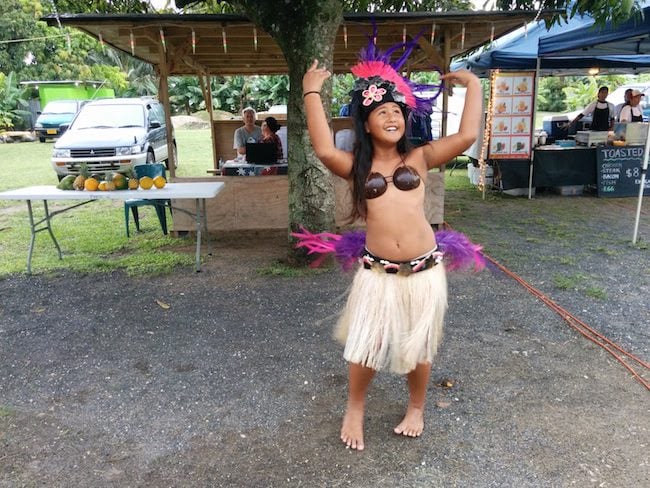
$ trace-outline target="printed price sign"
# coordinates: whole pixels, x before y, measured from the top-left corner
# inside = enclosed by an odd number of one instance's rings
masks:
[[[494,77],[491,91],[492,109],[489,115],[491,140],[489,146],[489,157],[496,159],[530,159],[533,128],[533,93],[535,76],[534,72],[501,72]]]

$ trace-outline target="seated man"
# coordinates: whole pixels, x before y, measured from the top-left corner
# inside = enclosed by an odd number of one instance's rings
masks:
[[[244,126],[236,129],[234,136],[233,149],[237,149],[237,157],[243,157],[246,152],[246,143],[255,143],[260,142],[262,135],[261,128],[255,125],[256,119],[256,111],[251,107],[247,107],[242,110],[242,115],[244,122]]]

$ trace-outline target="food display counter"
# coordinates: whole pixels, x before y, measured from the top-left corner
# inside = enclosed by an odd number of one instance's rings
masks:
[[[599,197],[616,196],[632,196],[637,193],[640,182],[640,172],[643,156],[643,146],[632,145],[620,147],[605,145],[588,147],[584,146],[564,147],[557,145],[547,145],[534,148],[532,164],[530,160],[494,160],[496,171],[500,178],[502,189],[507,190],[534,187],[565,187],[589,185],[595,187]],[[532,183],[529,177],[532,169]]]
[[[546,187],[581,185],[596,185],[596,147],[578,147],[569,148],[552,145],[539,147],[534,150],[533,167],[533,186]]]
[[[532,187],[552,187],[578,185],[596,185],[596,147],[562,147],[558,145],[537,146],[534,150],[532,170],[533,174]],[[530,160],[508,160],[506,161],[496,161],[498,172],[501,178],[502,188],[506,190],[517,188],[525,188],[529,186]]]

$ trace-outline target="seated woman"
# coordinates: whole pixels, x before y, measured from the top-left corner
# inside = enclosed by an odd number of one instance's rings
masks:
[[[283,154],[282,143],[279,136],[278,137],[277,132],[280,128],[280,125],[277,120],[273,117],[267,117],[264,121],[261,126],[262,132],[262,139],[259,141],[262,143],[270,143],[275,144],[276,148],[277,159],[279,160],[283,159]]]

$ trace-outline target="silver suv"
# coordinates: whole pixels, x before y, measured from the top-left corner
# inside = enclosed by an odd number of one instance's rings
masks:
[[[168,165],[168,154],[166,125],[163,107],[156,99],[145,98],[104,99],[90,102],[84,105],[65,132],[54,145],[52,160],[52,166],[60,180],[68,174],[78,174],[81,163],[86,163],[91,173],[112,172],[116,171],[124,173],[138,165],[164,161]],[[176,157],[176,143],[174,138],[173,144]]]

